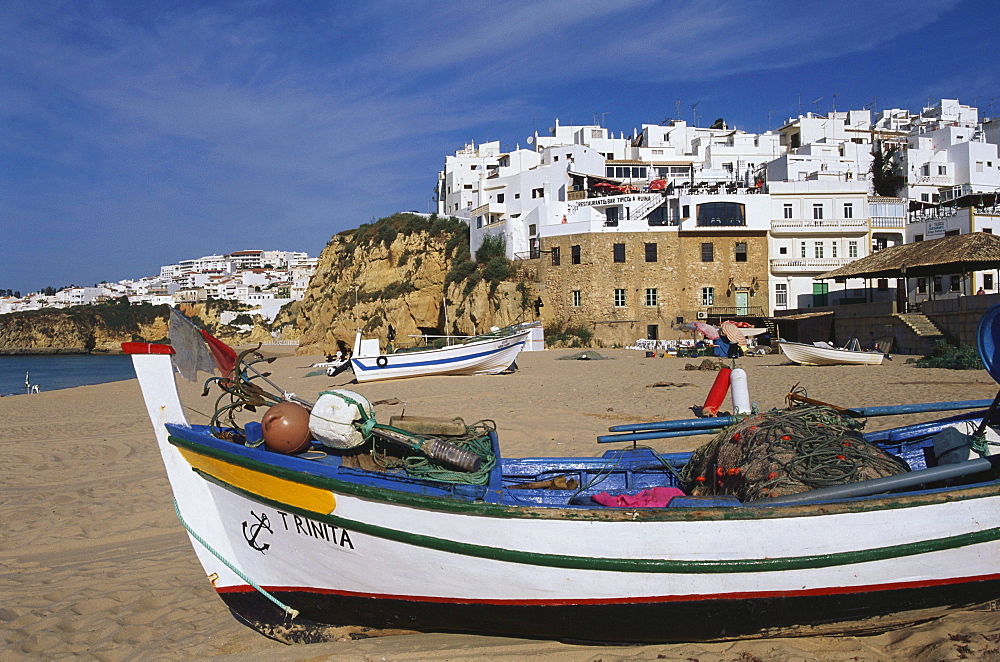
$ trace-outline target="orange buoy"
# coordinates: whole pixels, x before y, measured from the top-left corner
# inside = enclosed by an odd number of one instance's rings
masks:
[[[311,434],[309,428],[309,411],[301,405],[293,402],[281,402],[269,408],[262,418],[261,425],[265,446],[269,449],[276,452],[286,454],[298,453],[308,448],[311,440]]]
[[[731,369],[723,367],[717,376],[701,410],[702,416],[716,416],[720,407],[725,399],[729,390]]]

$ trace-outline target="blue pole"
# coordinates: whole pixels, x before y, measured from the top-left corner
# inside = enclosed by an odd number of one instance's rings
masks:
[[[695,429],[687,429],[667,431],[661,430],[657,430],[620,434],[597,436],[598,443],[604,443],[637,441],[708,434],[715,434],[728,425],[724,424],[719,427]],[[721,420],[730,417],[721,417],[715,420]]]
[[[993,400],[971,400],[965,401],[926,403],[851,408],[850,412],[854,412],[860,417],[870,417],[953,410],[984,408],[992,404]],[[697,419],[686,419],[633,424],[618,425],[608,428],[612,432],[627,432],[661,430],[690,430],[706,428],[717,428],[726,427],[737,422],[737,418],[730,416],[713,418]]]

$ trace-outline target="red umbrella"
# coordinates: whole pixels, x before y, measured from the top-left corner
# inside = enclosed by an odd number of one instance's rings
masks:
[[[702,333],[705,337],[713,340],[719,338],[720,336],[718,329],[711,325],[701,322],[694,322],[695,328]]]

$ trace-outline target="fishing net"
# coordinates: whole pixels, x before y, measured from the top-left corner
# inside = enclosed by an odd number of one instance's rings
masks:
[[[680,476],[685,491],[693,495],[732,495],[743,501],[754,501],[902,473],[910,469],[905,463],[864,440],[860,431],[864,423],[826,406],[806,405],[780,411],[775,410],[749,417],[725,430],[709,442],[695,451]]]

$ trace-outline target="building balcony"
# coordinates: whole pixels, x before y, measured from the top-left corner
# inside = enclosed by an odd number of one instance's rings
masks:
[[[771,273],[776,274],[799,273],[823,273],[840,267],[852,262],[858,258],[783,258],[769,260]]]
[[[862,235],[868,232],[869,224],[867,219],[772,219],[771,224],[771,231],[772,235],[827,234],[833,233]]]
[[[905,217],[870,217],[870,227],[873,229],[905,229],[907,222]]]

